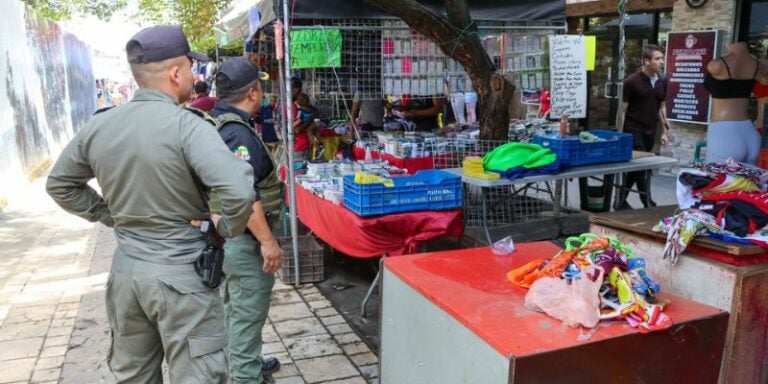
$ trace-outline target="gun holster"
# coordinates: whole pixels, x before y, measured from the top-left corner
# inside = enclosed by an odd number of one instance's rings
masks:
[[[204,285],[214,289],[220,285],[224,277],[223,268],[224,254],[224,250],[209,244],[206,247],[198,258],[195,263],[195,269],[202,281]]]

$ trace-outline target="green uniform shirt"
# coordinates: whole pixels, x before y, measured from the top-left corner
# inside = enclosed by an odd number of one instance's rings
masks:
[[[114,226],[119,247],[128,255],[149,261],[166,264],[190,263],[198,257],[205,242],[198,229],[190,225],[190,220],[208,217],[207,208],[193,177],[193,171],[205,185],[218,191],[221,201],[222,218],[218,225],[218,232],[227,238],[244,234],[254,199],[252,168],[232,154],[208,123],[192,113],[178,106],[171,97],[157,90],[140,89],[129,103],[95,115],[65,148],[51,171],[47,184],[47,191],[62,208],[89,221],[99,221],[108,226]],[[103,198],[85,183],[95,177],[101,187]]]

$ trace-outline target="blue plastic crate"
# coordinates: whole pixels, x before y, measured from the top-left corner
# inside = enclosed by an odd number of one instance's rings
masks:
[[[553,151],[564,166],[575,166],[593,164],[629,161],[632,157],[633,143],[633,136],[630,134],[607,130],[590,130],[588,132],[606,140],[605,141],[586,143],[579,140],[578,136],[570,136],[563,138],[556,136],[534,135],[533,142]]]
[[[354,182],[354,175],[344,176],[344,203],[347,208],[360,216],[370,216],[413,211],[454,209],[462,206],[462,182],[461,177],[439,170],[420,170],[415,175],[396,177],[392,178],[395,187],[386,187],[383,183],[367,184],[358,184]]]

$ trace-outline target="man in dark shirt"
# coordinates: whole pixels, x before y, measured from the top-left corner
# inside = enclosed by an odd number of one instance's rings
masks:
[[[664,101],[666,94],[666,80],[660,76],[664,60],[664,56],[659,46],[653,45],[648,45],[643,48],[642,55],[643,65],[642,70],[624,79],[622,110],[617,115],[616,127],[633,135],[634,150],[649,152],[653,150],[658,126],[661,125],[663,130],[661,137],[662,145],[666,145],[668,141],[667,134],[668,126]],[[650,190],[650,171],[638,171],[626,173],[624,188],[620,194],[617,209],[632,209],[626,201],[629,190],[636,184],[640,192],[640,199],[645,207],[657,205],[647,197]]]
[[[260,80],[268,80],[268,75],[257,70],[246,57],[237,57],[224,62],[215,76],[216,84],[221,100],[215,104],[212,114],[219,124],[219,134],[232,152],[253,168],[256,199],[246,233],[228,240],[224,246],[226,256],[223,267],[225,274],[225,313],[234,382],[258,384],[264,382],[263,375],[269,375],[279,369],[280,363],[276,358],[262,359],[262,330],[267,318],[272,288],[275,281],[274,273],[280,268],[282,259],[281,250],[271,231],[270,220],[277,217],[282,203],[282,185],[276,175],[276,166],[267,149],[253,128],[252,114],[260,108],[263,96]]]
[[[189,107],[199,109],[206,112],[210,112],[214,107],[215,103],[219,100],[215,97],[208,96],[209,91],[207,83],[203,81],[199,81],[194,84],[194,91],[195,97],[193,101],[189,104]]]

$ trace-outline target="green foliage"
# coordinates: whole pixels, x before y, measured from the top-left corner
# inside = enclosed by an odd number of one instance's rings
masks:
[[[128,0],[21,0],[26,4],[33,8],[42,16],[54,21],[58,21],[70,19],[74,14],[89,14],[94,15],[103,20],[109,20],[116,11],[123,9],[127,6]]]
[[[134,16],[139,23],[148,25],[153,24],[181,24],[191,43],[195,49],[204,52],[215,47],[212,29],[218,18],[220,13],[228,7],[232,0],[138,0],[138,12]],[[37,11],[40,15],[55,21],[70,19],[74,14],[83,14],[94,15],[104,20],[109,20],[113,14],[126,8],[129,0],[21,0]]]

